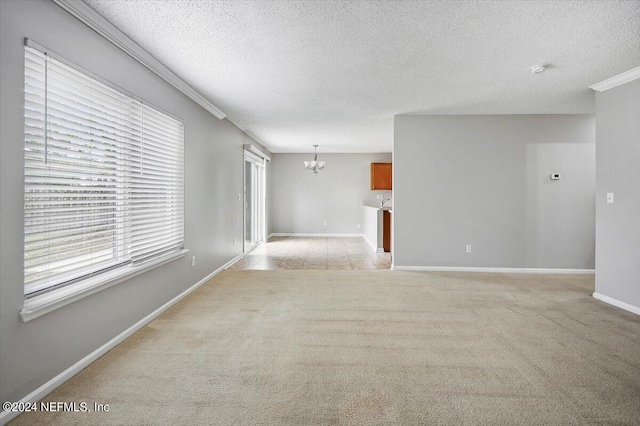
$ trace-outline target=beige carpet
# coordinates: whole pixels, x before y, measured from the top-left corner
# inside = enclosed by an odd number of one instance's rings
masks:
[[[84,401],[110,404],[109,413],[27,413],[17,418],[16,424],[53,424],[280,425],[473,424],[496,425],[543,424],[640,424],[640,317],[592,299],[593,276],[420,273],[380,271],[235,271],[227,270],[46,397],[50,401]]]

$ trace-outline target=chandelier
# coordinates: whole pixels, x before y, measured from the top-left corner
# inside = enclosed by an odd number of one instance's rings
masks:
[[[304,161],[305,169],[313,171],[314,175],[317,175],[318,171],[323,170],[325,165],[325,161],[318,161],[317,158],[317,146],[319,145],[313,145],[314,147],[314,156],[312,161]]]

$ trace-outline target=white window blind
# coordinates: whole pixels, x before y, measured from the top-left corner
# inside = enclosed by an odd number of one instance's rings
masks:
[[[184,233],[183,124],[141,101],[31,47],[25,47],[25,200],[24,211],[25,227],[24,268],[25,295],[29,297],[117,268],[124,268],[183,248]]]

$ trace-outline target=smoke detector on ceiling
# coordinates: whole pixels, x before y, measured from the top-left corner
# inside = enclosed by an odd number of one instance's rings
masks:
[[[530,68],[532,73],[541,73],[546,70],[546,68],[549,66],[546,64],[538,64],[540,65],[535,65]]]

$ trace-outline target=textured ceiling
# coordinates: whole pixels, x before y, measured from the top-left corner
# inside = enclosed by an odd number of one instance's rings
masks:
[[[454,2],[304,1],[192,1],[85,0],[90,5],[227,114],[229,119],[274,152],[312,152],[311,144],[318,143],[320,152],[390,152],[393,144],[393,116],[401,114],[557,114],[594,113],[594,96],[588,86],[640,65],[640,1],[605,2],[521,1]],[[531,74],[529,67],[542,62],[552,64],[543,74]]]

